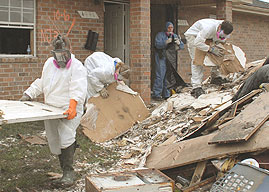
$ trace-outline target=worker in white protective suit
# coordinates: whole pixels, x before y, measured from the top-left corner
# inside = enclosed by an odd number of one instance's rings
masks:
[[[20,101],[32,100],[42,93],[44,94],[45,105],[46,104],[67,110],[63,113],[67,115],[66,119],[44,120],[45,128],[49,146],[51,152],[59,156],[60,165],[63,171],[63,175],[61,179],[58,180],[54,183],[62,187],[68,187],[74,184],[74,180],[73,157],[77,146],[75,136],[76,138],[76,130],[80,123],[80,120],[83,113],[83,105],[86,99],[87,87],[87,73],[85,68],[81,62],[70,52],[70,43],[67,37],[62,37],[60,34],[53,42],[54,49],[52,52],[54,57],[48,58],[44,65],[41,78],[36,79],[24,93]]]
[[[191,58],[191,73],[192,71],[191,83],[193,88],[191,93],[196,99],[204,92],[201,85],[203,78],[203,68],[202,64],[198,65],[194,65],[193,61],[195,57],[195,49],[199,49],[199,50],[213,54],[220,57],[224,54],[223,50],[213,45],[211,47],[204,42],[209,39],[214,41],[214,43],[219,42],[225,42],[229,37],[233,30],[233,26],[231,22],[222,20],[208,19],[202,19],[195,22],[184,34],[186,38],[189,54]],[[219,74],[218,67],[211,67],[211,77],[217,77]]]
[[[93,96],[100,94],[102,98],[107,98],[109,95],[107,90],[106,87],[110,84],[116,81],[123,83],[127,81],[128,81],[129,77],[130,70],[128,66],[122,62],[119,58],[113,58],[103,52],[95,52],[89,56],[85,59],[84,65],[87,69],[88,77],[88,94],[87,98],[89,99]]]

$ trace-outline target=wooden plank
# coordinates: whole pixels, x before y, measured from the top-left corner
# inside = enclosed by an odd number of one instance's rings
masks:
[[[163,170],[186,165],[206,160],[211,159],[230,156],[238,154],[264,150],[269,148],[269,132],[268,125],[269,127],[269,122],[266,122],[247,142],[238,143],[234,144],[233,143],[224,145],[208,145],[208,141],[209,141],[218,133],[214,133],[207,135],[198,137],[169,145],[163,146],[153,147],[152,152],[148,157],[146,163],[146,167],[159,169]]]
[[[206,168],[207,161],[201,161],[203,162],[198,162],[195,170],[191,180],[190,186],[194,185],[195,184],[200,182],[204,172]]]
[[[20,101],[4,100],[0,100],[0,111],[3,111],[4,114],[1,116],[0,114],[0,125],[3,124],[19,123],[24,122],[43,120],[65,118],[66,116],[67,115],[63,115],[64,111],[63,109],[58,108],[47,105],[42,103],[31,101],[26,101],[22,102]]]
[[[212,138],[213,139],[208,142],[209,144],[224,143],[228,143],[235,142],[246,141],[261,127],[264,122],[268,120],[269,116],[269,92],[267,93],[261,94],[260,96],[251,103],[239,114],[232,120],[230,124],[224,127],[219,131],[217,135]]]
[[[93,104],[92,110],[87,112],[82,118],[81,123],[85,135],[94,142],[104,142],[108,140],[119,136],[123,134],[129,130],[135,122],[143,120],[149,116],[149,112],[140,96],[138,95],[134,95],[117,90],[116,89],[116,83],[112,83],[107,89],[109,93],[109,96],[106,100],[101,97],[93,97],[89,99],[88,103]]]
[[[195,184],[195,185],[190,186],[186,188],[183,188],[182,191],[185,192],[191,192],[210,183],[212,183],[216,181],[216,177],[214,176],[209,178],[208,178],[200,182]]]

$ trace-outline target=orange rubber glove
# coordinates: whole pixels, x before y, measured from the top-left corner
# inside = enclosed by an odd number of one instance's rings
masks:
[[[76,100],[72,99],[70,99],[69,108],[69,109],[62,114],[66,115],[67,113],[68,117],[66,119],[70,120],[74,118],[77,114],[76,110],[77,102]]]

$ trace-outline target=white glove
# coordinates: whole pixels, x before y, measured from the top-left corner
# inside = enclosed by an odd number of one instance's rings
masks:
[[[104,87],[100,92],[100,94],[103,99],[108,98],[109,94],[106,88]]]
[[[212,46],[211,48],[210,46],[209,52],[219,57],[225,56],[224,55],[224,50],[220,48],[219,48],[216,46]]]
[[[178,45],[180,45],[180,40],[179,39],[175,39],[175,41],[174,42]]]
[[[21,101],[31,101],[32,100],[30,96],[24,93],[23,96],[18,100]]]
[[[171,37],[167,39],[165,43],[168,44],[172,42],[172,37]]]

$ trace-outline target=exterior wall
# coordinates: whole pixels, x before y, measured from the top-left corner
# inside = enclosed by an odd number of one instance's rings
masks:
[[[59,0],[55,1],[49,0],[37,0],[36,33],[36,44],[37,50],[36,57],[14,57],[8,58],[4,57],[0,57],[0,99],[19,99],[24,90],[37,78],[40,77],[43,65],[46,59],[51,56],[51,49],[50,42],[57,33],[58,29],[62,33],[67,33],[71,41],[73,52],[79,60],[84,61],[87,56],[92,53],[84,48],[86,42],[88,30],[92,30],[99,33],[99,38],[97,46],[97,51],[104,51],[104,6],[102,2],[96,5],[93,0]],[[139,92],[146,103],[150,103],[150,58],[151,54],[150,45],[150,0],[130,0],[130,63],[132,70],[131,81],[131,86],[134,90]],[[230,42],[240,47],[246,54],[248,62],[260,59],[268,56],[269,46],[267,39],[267,35],[269,31],[269,24],[268,26],[269,17],[233,11],[233,15],[232,20],[234,24],[234,31],[231,37]],[[191,8],[185,8],[179,7],[178,13],[179,19],[188,21],[189,26],[179,26],[178,33],[184,39],[184,32],[196,21],[203,18],[207,18],[211,15],[216,15],[217,10],[222,9],[220,4],[217,9],[203,7]],[[179,51],[179,59],[178,70],[183,79],[187,82],[190,82],[191,73],[190,68],[190,59],[186,45],[184,50]],[[79,16],[77,10],[88,11],[95,11],[100,19],[84,19]],[[229,9],[224,9],[223,15],[229,14]],[[210,69],[206,69],[204,77],[205,79]],[[221,17],[220,12],[217,17]]]
[[[132,70],[131,81],[131,88],[136,91],[138,91],[146,103],[150,103],[150,69],[151,59],[150,40],[151,36],[150,25],[150,0],[131,0],[130,3],[130,65]]]
[[[269,56],[269,45],[268,41],[269,27],[269,18],[268,16],[264,16],[258,15],[239,12],[233,12],[233,17],[234,31],[231,36],[231,40],[235,45],[240,47],[245,53],[246,54],[247,62],[251,62],[257,60],[262,59],[268,56]]]
[[[36,44],[36,57],[22,57],[0,58],[0,99],[11,99],[15,100],[20,98],[23,92],[36,78],[40,77],[43,65],[47,58],[51,56],[52,47],[50,44],[52,39],[57,36],[58,32],[67,34],[70,39],[72,47],[72,51],[80,61],[84,62],[87,56],[90,55],[90,51],[84,48],[87,39],[88,29],[99,33],[99,37],[97,47],[97,51],[103,51],[104,47],[104,20],[103,3],[95,5],[93,0],[59,0],[55,1],[49,0],[36,0]],[[77,10],[86,11],[95,11],[100,19],[89,19],[81,18],[78,13]],[[39,100],[43,99],[40,96]]]
[[[219,0],[217,1],[216,2],[216,7],[217,11],[216,9],[217,18],[220,19],[227,20],[232,22],[232,1],[230,0]]]

